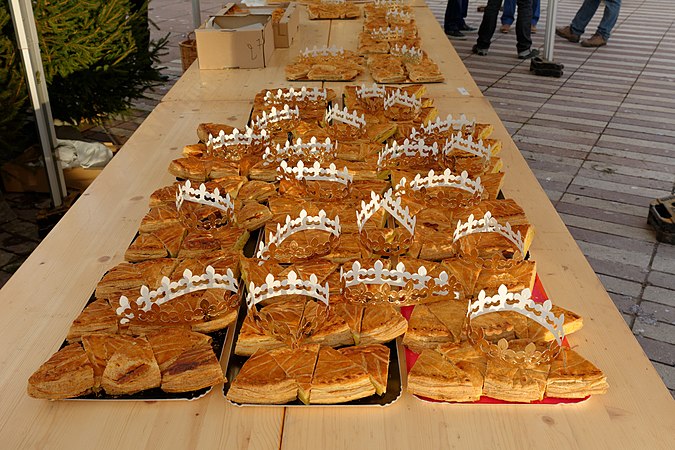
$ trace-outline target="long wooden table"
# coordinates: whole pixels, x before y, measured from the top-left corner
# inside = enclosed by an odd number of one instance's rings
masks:
[[[417,8],[416,15],[426,51],[444,68],[448,81],[428,87],[442,116],[461,113],[495,125],[494,136],[502,140],[506,178],[503,192],[523,206],[537,233],[531,250],[547,293],[554,302],[582,314],[585,328],[569,337],[569,342],[607,373],[610,391],[582,403],[567,405],[484,405],[428,404],[406,393],[389,407],[272,407],[238,408],[225,402],[220,385],[204,398],[187,402],[46,401],[29,398],[26,393],[27,378],[60,346],[73,319],[80,312],[103,273],[123,258],[123,253],[136,232],[152,191],[173,181],[166,169],[170,160],[180,156],[182,146],[196,141],[195,129],[199,122],[209,121],[245,125],[254,93],[265,87],[284,86],[283,69],[287,57],[307,46],[309,36],[332,43],[352,38],[345,30],[358,30],[358,22],[302,22],[300,41],[290,49],[276,52],[273,67],[260,70],[200,72],[194,65],[155,109],[108,166],[0,292],[0,448],[323,448],[444,448],[464,446],[480,448],[669,448],[675,437],[675,403],[533,175],[488,101],[483,97],[427,8]],[[465,87],[470,95],[461,94],[456,87]]]

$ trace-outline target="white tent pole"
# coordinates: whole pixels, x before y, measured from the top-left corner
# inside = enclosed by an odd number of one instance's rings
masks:
[[[553,61],[554,51],[555,35],[557,4],[557,0],[548,0],[547,9],[547,13],[545,33],[544,52],[544,59],[548,61]]]
[[[192,6],[193,24],[195,29],[200,27],[201,23],[201,15],[200,0],[192,0]]]
[[[41,146],[43,151],[53,204],[56,207],[60,206],[67,192],[61,166],[55,155],[55,150],[57,146],[57,140],[50,105],[33,12],[31,0],[10,0],[10,10],[26,74],[26,80],[38,127]]]

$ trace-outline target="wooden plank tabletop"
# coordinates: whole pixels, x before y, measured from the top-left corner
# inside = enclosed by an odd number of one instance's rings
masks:
[[[495,136],[503,141],[506,176],[504,192],[522,205],[537,231],[531,251],[545,287],[554,302],[584,315],[584,329],[570,337],[570,343],[607,373],[610,392],[576,405],[457,405],[424,403],[406,394],[391,407],[358,409],[334,407],[286,408],[237,408],[227,405],[218,386],[204,398],[189,402],[96,402],[74,401],[51,402],[29,398],[25,392],[28,377],[57,349],[103,273],[120,260],[147,209],[148,196],[154,190],[173,181],[166,169],[170,160],[179,156],[183,145],[196,142],[195,128],[199,122],[208,121],[244,125],[255,93],[267,85],[255,84],[262,80],[272,87],[283,85],[283,60],[278,52],[275,67],[259,71],[225,71],[208,76],[192,68],[148,118],[98,178],[0,292],[0,441],[5,448],[280,448],[445,448],[459,445],[483,448],[525,447],[582,448],[669,448],[675,434],[675,403],[542,190],[487,100],[478,95],[455,96],[450,83],[433,93],[441,116],[460,113],[495,124]],[[449,79],[473,86],[462,64],[450,55],[442,67]],[[440,34],[440,29],[426,9],[417,8],[419,29]],[[450,45],[440,38],[430,53],[449,53]]]

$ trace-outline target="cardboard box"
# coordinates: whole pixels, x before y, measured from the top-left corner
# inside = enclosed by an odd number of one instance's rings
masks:
[[[289,48],[298,32],[300,20],[300,13],[296,3],[290,3],[286,9],[279,23],[273,23],[275,47],[278,48]]]
[[[4,163],[0,169],[0,174],[6,192],[39,192],[43,193],[50,192],[50,188],[46,170],[43,164],[41,151],[39,146],[32,146],[14,160]]]
[[[249,68],[259,68],[266,67],[274,50],[274,36],[270,16],[263,15],[227,16],[220,14],[212,17],[195,32],[199,65],[200,69]]]

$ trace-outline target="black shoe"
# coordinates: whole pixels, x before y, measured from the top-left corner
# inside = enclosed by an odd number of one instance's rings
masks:
[[[449,39],[460,40],[466,40],[467,38],[465,34],[458,30],[454,30],[452,31],[446,31],[445,33]]]
[[[528,59],[536,57],[540,56],[539,55],[539,50],[535,49],[529,49],[518,53],[518,59]]]
[[[478,31],[476,27],[473,27],[465,23],[461,26],[460,31],[471,33]]]
[[[480,56],[486,56],[488,53],[488,49],[479,49],[476,43],[472,48],[472,53],[476,54]]]

